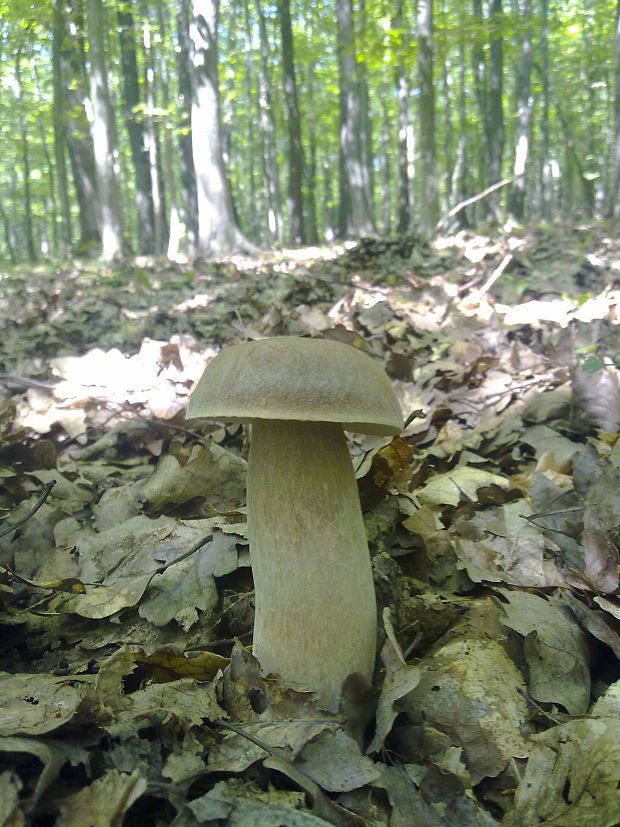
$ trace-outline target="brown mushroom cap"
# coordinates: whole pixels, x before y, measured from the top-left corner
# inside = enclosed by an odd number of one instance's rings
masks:
[[[380,364],[364,353],[348,345],[334,341],[293,337],[274,337],[231,346],[225,349],[208,364],[191,397],[186,418],[207,418],[227,422],[250,422],[269,419],[340,423],[345,430],[378,435],[391,435],[399,432],[403,425],[401,410],[389,380]]]

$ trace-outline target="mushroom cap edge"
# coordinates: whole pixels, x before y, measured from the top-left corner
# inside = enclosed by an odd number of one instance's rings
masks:
[[[354,347],[330,340],[284,336],[263,339],[229,346],[208,363],[192,394],[187,412],[187,419],[205,418],[226,422],[252,422],[258,420],[286,420],[340,423],[345,430],[378,435],[394,435],[403,428],[402,412],[390,381],[381,365],[371,357]]]

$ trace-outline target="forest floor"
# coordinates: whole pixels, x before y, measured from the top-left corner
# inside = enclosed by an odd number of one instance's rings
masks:
[[[200,269],[142,259],[109,269],[86,263],[0,272],[0,632],[0,825],[170,825],[442,827],[617,825],[620,808],[620,602],[618,595],[620,512],[620,397],[616,364],[620,358],[620,243],[601,226],[507,229],[489,236],[466,232],[427,243],[409,238],[274,253],[204,264]],[[246,434],[241,426],[185,422],[184,409],[207,360],[228,344],[274,335],[317,336],[346,342],[383,360],[408,421],[394,440],[354,435],[350,437],[371,551],[381,627],[374,690],[354,685],[345,695],[342,716],[322,711],[311,694],[262,677],[249,650],[254,610],[245,521]]]

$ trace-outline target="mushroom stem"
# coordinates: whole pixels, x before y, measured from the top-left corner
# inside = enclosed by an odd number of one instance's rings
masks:
[[[317,692],[321,703],[329,709],[337,711],[343,679],[357,671],[370,680],[374,664],[376,640],[376,604],[368,546],[352,464],[342,427],[335,423],[284,421],[254,421],[248,469],[248,526],[255,591],[254,651],[264,673],[277,672],[286,680]]]

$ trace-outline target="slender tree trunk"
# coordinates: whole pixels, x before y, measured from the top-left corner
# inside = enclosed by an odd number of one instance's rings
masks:
[[[549,65],[548,56],[548,0],[541,0],[541,18],[540,39],[541,61],[542,108],[541,121],[541,141],[542,145],[540,185],[541,197],[541,213],[543,218],[547,219],[551,218],[551,212],[553,192],[550,162],[550,139],[549,118],[550,102],[548,69]]]
[[[143,25],[142,36],[145,62],[144,81],[146,110],[145,119],[145,137],[152,197],[154,226],[154,249],[157,255],[164,251],[164,238],[166,231],[165,202],[162,178],[160,173],[161,161],[158,128],[155,112],[156,108],[155,74],[151,27],[148,17],[148,8],[143,3]]]
[[[287,196],[289,223],[289,235],[293,243],[300,244],[305,240],[302,190],[303,172],[303,152],[301,138],[301,118],[299,108],[295,70],[294,49],[290,10],[290,0],[278,0],[282,50],[282,60],[284,80],[284,87],[287,111],[289,175]]]
[[[418,26],[418,71],[420,92],[419,101],[419,132],[420,162],[422,185],[422,201],[420,215],[421,230],[427,235],[431,234],[439,218],[438,179],[435,136],[435,112],[433,70],[432,28],[433,18],[433,0],[418,0],[417,22]]]
[[[120,192],[117,174],[117,153],[114,117],[107,80],[108,76],[103,38],[105,31],[104,11],[101,0],[86,0],[90,51],[91,95],[93,110],[93,120],[92,129],[99,202],[100,226],[103,259],[109,261],[123,253],[123,237],[120,200]]]
[[[454,135],[452,87],[452,77],[451,63],[446,56],[442,63],[442,86],[441,95],[443,99],[444,130],[443,153],[445,160],[446,177],[449,181],[452,177],[455,163],[454,152]]]
[[[357,96],[360,102],[361,112],[360,118],[361,122],[360,135],[361,153],[364,164],[363,173],[368,213],[373,231],[376,225],[375,218],[374,189],[374,166],[372,110],[368,79],[368,65],[362,53],[358,53],[356,62],[357,68]],[[367,36],[366,29],[366,0],[360,0],[358,8],[358,19],[360,20],[359,37],[360,42],[365,42]]]
[[[468,131],[467,110],[466,106],[467,94],[467,87],[465,73],[465,49],[464,36],[462,31],[459,40],[459,79],[458,112],[459,136],[457,145],[455,162],[450,185],[450,205],[454,206],[462,202],[465,198],[467,135]],[[462,209],[455,218],[455,226],[463,227],[468,225],[466,210]]]
[[[8,253],[9,260],[11,264],[16,264],[17,259],[13,242],[11,228],[11,223],[8,215],[2,203],[0,201],[0,218],[2,222],[6,249]]]
[[[396,66],[395,77],[398,99],[397,119],[398,131],[398,159],[397,168],[398,172],[397,183],[398,198],[397,205],[397,232],[401,234],[410,231],[412,224],[411,204],[412,198],[413,174],[413,130],[410,118],[410,93],[406,62],[399,46],[399,53],[394,55]],[[397,31],[404,31],[405,24],[403,8],[403,0],[398,0],[392,22],[393,28]]]
[[[153,203],[149,170],[149,160],[145,142],[143,116],[140,112],[140,87],[136,54],[134,16],[127,8],[118,9],[121,69],[123,84],[123,92],[122,105],[133,165],[137,214],[137,228],[138,248],[141,253],[151,253],[155,251]]]
[[[490,184],[489,171],[489,133],[487,65],[481,37],[475,35],[472,48],[472,65],[474,81],[474,87],[481,127],[477,147],[478,189],[483,190]],[[482,32],[484,28],[484,21],[482,7],[482,0],[473,0],[473,15],[478,31]],[[485,200],[483,207],[488,213],[488,206]]]
[[[265,17],[260,0],[256,0],[256,7],[258,16],[260,41],[260,56],[257,89],[257,121],[262,143],[262,160],[268,199],[268,223],[271,239],[282,245],[284,241],[284,230],[279,169],[278,165],[275,121],[272,100],[272,90],[270,74],[270,48]]]
[[[501,172],[504,141],[503,94],[503,44],[502,27],[503,23],[502,0],[490,0],[490,27],[491,31],[489,69],[488,120],[488,158],[490,183],[494,184],[501,179]],[[496,220],[500,220],[500,189],[489,195],[488,203]]]
[[[48,190],[45,207],[42,219],[41,248],[45,255],[53,254],[57,257],[59,253],[58,230],[58,210],[56,176],[56,167],[52,160],[52,154],[49,149],[49,145],[44,121],[40,119],[37,124],[39,132],[39,146],[43,154],[48,180]],[[43,100],[44,94],[36,63],[32,67],[38,100]],[[51,243],[48,250],[44,249],[46,237],[50,235],[51,226]]]
[[[380,214],[381,230],[384,235],[389,235],[392,226],[391,222],[392,202],[391,193],[392,187],[391,183],[390,152],[389,118],[385,98],[382,100],[382,123],[380,137],[381,162],[380,169],[380,181],[381,203]]]
[[[30,154],[25,112],[25,105],[21,69],[21,46],[15,53],[15,65],[16,97],[19,131],[19,141],[21,153],[21,161],[23,177],[24,215],[24,233],[26,241],[26,248],[29,261],[34,262],[37,258],[34,240],[30,172]]]
[[[225,255],[238,249],[251,247],[238,230],[235,222],[231,192],[224,165],[219,103],[217,38],[218,0],[193,0],[190,36],[192,45],[193,87],[191,115],[193,158],[197,190],[198,218],[198,235],[197,254],[202,257]]]
[[[531,17],[531,0],[523,0],[522,16],[524,28],[523,32],[521,62],[517,84],[517,100],[518,114],[513,171],[513,187],[509,204],[510,211],[519,222],[523,219],[526,188],[526,174],[529,158],[530,129],[533,103],[530,87],[532,56]]]
[[[245,41],[243,45],[243,49],[245,60],[245,93],[247,114],[246,123],[246,133],[249,193],[248,233],[251,238],[257,239],[263,235],[263,223],[261,218],[264,213],[264,208],[262,191],[257,194],[257,175],[255,157],[258,153],[258,143],[255,136],[255,120],[251,114],[255,109],[257,102],[253,86],[253,81],[255,73],[252,52],[252,34],[253,26],[250,15],[248,0],[243,0],[243,7],[245,27]]]
[[[66,157],[66,150],[67,130],[65,113],[68,106],[68,102],[62,78],[62,70],[60,50],[60,46],[65,33],[65,28],[61,4],[61,0],[54,0],[53,9],[52,73],[53,77],[53,104],[52,115],[54,130],[54,157],[57,174],[57,182],[60,207],[60,222],[61,254],[65,256],[70,253],[72,245],[72,221],[70,205]]]
[[[167,214],[169,218],[168,223],[164,220],[163,224],[168,237],[165,246],[166,255],[172,260],[178,257],[181,238],[182,223],[180,217],[175,174],[175,163],[172,130],[170,125],[166,124],[163,136],[163,149],[161,155],[163,163],[163,170],[161,174],[163,189],[167,194],[168,205]],[[157,20],[161,40],[158,75],[162,98],[162,107],[165,113],[170,111],[170,66],[168,57],[169,53],[165,44],[170,43],[170,34],[168,30],[167,19],[164,14],[164,5],[157,3]]]
[[[352,0],[336,0],[336,10],[338,26],[338,56],[340,99],[340,211],[339,232],[342,237],[358,237],[371,234],[374,228],[371,221],[368,186],[362,136],[363,125],[363,108],[359,96],[359,89],[352,7]]]
[[[80,235],[76,250],[80,254],[92,253],[101,242],[97,209],[98,199],[92,138],[84,103],[88,98],[84,51],[84,22],[78,0],[66,0],[59,8],[58,58],[61,84],[66,101],[64,112],[67,145],[73,180],[79,208],[78,214]]]
[[[198,212],[197,189],[193,158],[193,144],[191,128],[192,87],[191,72],[191,52],[189,0],[176,0],[177,16],[177,33],[178,45],[176,62],[178,82],[178,95],[180,116],[179,131],[179,156],[182,208],[187,235],[188,253],[191,259],[196,255],[198,240]]]
[[[613,168],[611,190],[608,197],[608,214],[616,218],[620,218],[620,0],[617,0],[616,11],[614,46],[614,139],[612,164]]]
[[[310,124],[309,129],[309,163],[304,165],[306,180],[306,186],[307,196],[306,201],[307,207],[306,211],[307,219],[305,222],[306,232],[306,239],[311,244],[316,244],[319,238],[318,231],[316,196],[317,164],[317,143],[316,130],[314,124]]]

